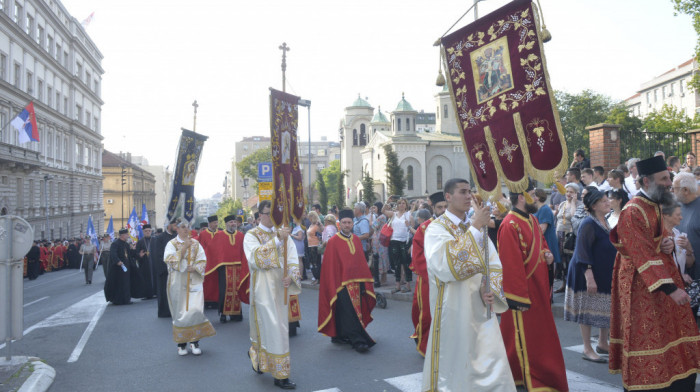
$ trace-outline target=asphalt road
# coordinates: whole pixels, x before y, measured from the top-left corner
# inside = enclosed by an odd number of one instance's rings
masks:
[[[182,391],[190,389],[213,391],[276,391],[271,375],[254,375],[246,354],[249,345],[248,307],[244,305],[244,322],[220,324],[215,310],[207,310],[206,314],[216,328],[217,336],[200,341],[203,355],[178,357],[172,337],[171,320],[156,318],[156,300],[135,300],[133,305],[119,306],[107,305],[102,294],[104,277],[99,268],[94,275],[92,285],[85,285],[82,273],[75,270],[66,270],[44,274],[34,281],[24,281],[25,316],[24,321],[25,337],[13,345],[13,354],[39,356],[58,372],[50,392],[103,391]],[[299,391],[347,392],[352,391],[418,391],[423,359],[416,351],[411,336],[410,302],[389,300],[387,309],[376,308],[368,332],[378,343],[367,354],[358,354],[346,346],[331,345],[330,339],[316,332],[318,291],[305,288],[300,297],[302,320],[298,335],[290,340],[292,381],[296,382]],[[609,375],[606,365],[583,361],[575,346],[581,344],[578,325],[557,319],[557,325],[572,390],[603,392],[622,391],[620,375]]]

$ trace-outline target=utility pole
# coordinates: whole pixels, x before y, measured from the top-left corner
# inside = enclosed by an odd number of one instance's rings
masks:
[[[287,46],[286,42],[282,42],[284,43],[278,48],[283,51],[282,59],[282,63],[281,67],[282,71],[282,91],[286,93],[286,52],[291,51],[290,47]]]
[[[122,226],[119,226],[121,230],[121,227],[125,227],[124,224],[124,186],[126,183],[126,170],[124,165],[121,165],[121,210],[122,208],[121,220]]]

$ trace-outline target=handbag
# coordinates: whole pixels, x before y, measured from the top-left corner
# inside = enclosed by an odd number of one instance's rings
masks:
[[[563,247],[564,250],[573,252],[575,247],[576,241],[576,235],[572,232],[568,233],[566,233],[564,238]]]
[[[392,235],[393,235],[393,229],[391,225],[392,219],[383,226],[380,232],[379,239],[380,244],[385,247],[389,247]]]

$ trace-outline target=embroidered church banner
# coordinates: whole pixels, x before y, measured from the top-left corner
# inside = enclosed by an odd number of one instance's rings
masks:
[[[538,16],[531,0],[516,0],[441,39],[444,63],[447,70],[447,81],[473,177],[478,183],[479,191],[484,195],[501,196],[501,180],[513,192],[522,192],[528,187],[528,175],[542,182],[552,182],[556,173],[562,176],[568,165],[568,155],[554,98],[554,91],[550,84],[541,40],[538,34],[540,30]]]
[[[173,172],[173,179],[166,217],[165,225],[174,218],[178,217],[183,218],[191,222],[194,220],[194,188],[197,171],[203,148],[203,144],[209,137],[183,128],[177,150],[175,168]]]
[[[299,97],[276,90],[270,88],[270,121],[273,179],[273,191],[271,217],[275,226],[289,222],[289,218],[300,221],[304,208],[304,202],[303,187],[298,158],[297,138],[298,116],[298,107]]]

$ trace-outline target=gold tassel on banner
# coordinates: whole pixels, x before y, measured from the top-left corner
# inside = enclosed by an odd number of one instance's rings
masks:
[[[534,201],[529,193],[526,191],[527,192],[523,192],[523,195],[527,204],[534,204]]]
[[[557,181],[556,180],[555,185],[557,189],[560,194],[565,195],[566,191],[565,187],[559,182]]]
[[[442,72],[442,67],[443,53],[441,49],[439,52],[439,72],[438,76],[436,80],[436,86],[441,87],[445,85],[446,81]],[[438,40],[438,44],[439,46],[439,42]]]
[[[551,34],[546,27],[540,2],[537,0],[537,8],[539,12],[540,19],[542,20],[542,24],[540,33],[540,37],[543,43],[547,43],[548,42],[552,39],[552,35]]]

